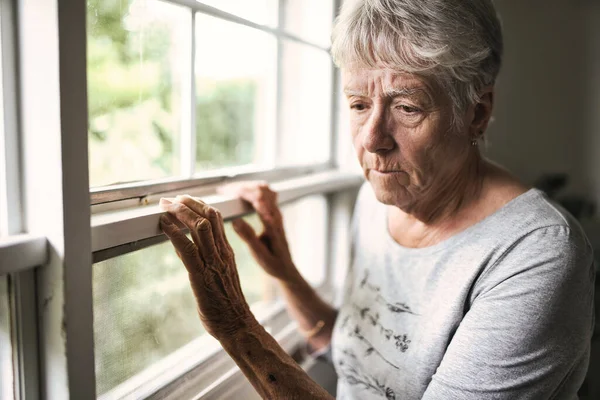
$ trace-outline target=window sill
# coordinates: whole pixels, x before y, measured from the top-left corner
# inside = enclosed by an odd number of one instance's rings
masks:
[[[24,234],[5,237],[0,239],[0,275],[19,272],[25,270],[33,268],[37,266],[45,264],[47,260],[47,242],[46,238]]]
[[[149,200],[150,204],[125,210],[94,213],[91,218],[92,232],[92,250],[94,254],[94,263],[145,247],[164,241],[164,236],[159,228],[159,218],[163,212],[158,205],[158,198]],[[362,176],[355,174],[335,170],[277,182],[271,184],[272,189],[279,193],[279,203],[290,202],[312,194],[327,193],[358,187],[363,181]],[[226,220],[241,216],[252,212],[251,208],[241,200],[231,197],[218,195],[214,194],[201,196],[204,202],[219,209]],[[200,189],[194,190],[190,189],[186,192],[194,197],[203,194]]]

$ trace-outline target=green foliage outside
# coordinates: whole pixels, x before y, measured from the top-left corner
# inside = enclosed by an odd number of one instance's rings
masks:
[[[127,0],[88,0],[88,64],[90,179],[91,187],[123,182],[161,178],[179,175],[180,132],[182,128],[183,68],[178,58],[188,51],[189,16],[185,9],[151,0],[137,0],[138,7],[129,6]],[[213,168],[243,165],[253,162],[254,146],[254,106],[257,93],[256,82],[250,78],[212,81],[205,79],[197,81],[196,121],[197,171]],[[197,40],[213,40],[201,37]]]
[[[101,0],[87,0],[88,40],[88,81],[90,180],[92,186],[172,176],[179,174],[179,159],[182,91],[180,75],[173,55],[181,44],[178,40],[189,20],[184,9],[153,1]],[[196,313],[196,308],[184,268],[169,242],[94,265],[94,321],[97,392],[101,395],[204,333]],[[256,86],[250,78],[217,82],[199,81],[196,105],[197,170],[246,164],[253,162],[254,110]],[[227,235],[235,252],[243,288],[250,304],[262,299],[265,278],[246,248],[228,224]],[[160,3],[160,9],[151,8]]]
[[[237,81],[222,83],[212,88],[199,82],[197,84],[201,92],[197,99],[196,126],[197,135],[196,170],[202,170],[208,168],[223,167],[248,164],[253,162],[253,152],[254,100],[256,93],[255,85],[250,81]]]
[[[94,298],[94,324],[97,388],[98,394],[102,394],[205,333],[197,315],[196,306],[185,269],[173,250],[171,243],[165,243],[96,264],[93,270]],[[248,249],[234,232],[230,224],[226,224],[226,234],[234,250],[243,290],[247,300],[251,304],[262,300],[266,280],[264,274],[254,262]],[[254,226],[259,225],[255,217],[249,220]]]

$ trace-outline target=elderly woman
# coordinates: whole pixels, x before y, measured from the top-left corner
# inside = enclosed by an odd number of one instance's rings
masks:
[[[265,227],[259,236],[242,219],[234,222],[237,233],[247,242],[261,266],[280,283],[291,313],[315,350],[331,348],[337,374],[339,399],[573,399],[584,378],[588,362],[593,321],[593,268],[591,248],[577,221],[535,189],[528,188],[503,169],[482,157],[479,147],[493,110],[494,85],[502,59],[502,40],[500,24],[490,0],[347,0],[334,29],[332,53],[341,71],[350,113],[352,139],[366,179],[356,204],[352,234],[352,260],[339,310],[323,302],[297,271],[291,259],[275,194],[265,185],[247,183],[229,189],[254,206]],[[240,289],[233,253],[225,237],[219,212],[187,196],[161,202],[167,213],[161,221],[164,232],[169,236],[188,270],[202,320],[208,331],[216,337],[264,399],[317,399],[330,397],[300,369],[253,317]],[[189,241],[175,223],[178,219],[191,230],[193,242]]]

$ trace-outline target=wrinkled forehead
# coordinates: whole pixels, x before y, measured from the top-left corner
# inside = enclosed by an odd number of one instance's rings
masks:
[[[439,91],[433,80],[413,73],[404,72],[381,68],[369,68],[354,67],[341,69],[342,81],[342,87],[345,94],[370,97],[392,93],[403,92],[409,94],[413,92],[419,91],[423,92],[433,99],[439,95]]]

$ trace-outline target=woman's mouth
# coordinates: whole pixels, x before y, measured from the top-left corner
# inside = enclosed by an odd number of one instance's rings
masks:
[[[381,170],[371,169],[370,171],[374,172],[381,175],[391,175],[395,174],[404,173],[403,171],[399,170]]]

